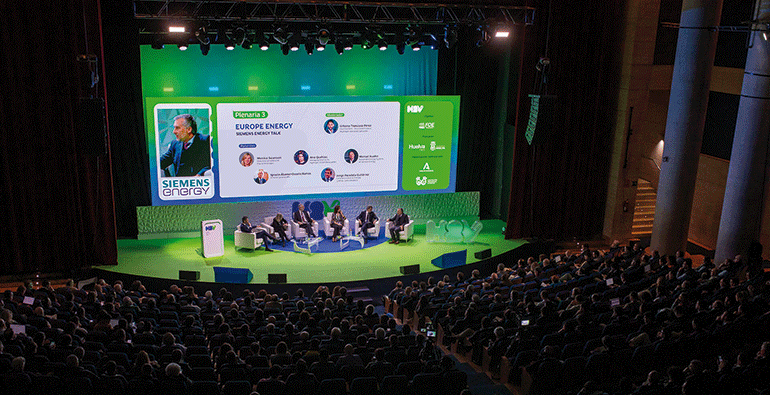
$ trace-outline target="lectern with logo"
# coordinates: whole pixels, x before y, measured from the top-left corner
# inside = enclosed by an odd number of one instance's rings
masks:
[[[218,219],[214,220],[210,220],[202,221],[201,228],[202,253],[205,258],[216,257],[225,255],[224,254],[223,225],[221,220]]]

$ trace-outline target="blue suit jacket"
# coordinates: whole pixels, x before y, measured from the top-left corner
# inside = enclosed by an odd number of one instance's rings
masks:
[[[191,144],[187,150],[183,150],[183,143],[177,140],[170,143],[167,151],[161,157],[160,162],[160,166],[163,170],[172,164],[174,167],[174,175],[178,177],[187,176],[203,175],[205,171],[211,170],[210,136],[207,135],[195,134],[191,140]]]

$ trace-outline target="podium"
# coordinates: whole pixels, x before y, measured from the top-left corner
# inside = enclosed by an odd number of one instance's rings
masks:
[[[201,233],[202,253],[205,258],[217,257],[224,255],[223,225],[221,220],[218,219],[214,220],[201,221]]]

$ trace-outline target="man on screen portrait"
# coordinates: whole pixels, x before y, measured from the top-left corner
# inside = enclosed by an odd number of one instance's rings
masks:
[[[334,181],[334,173],[333,169],[329,168],[325,168],[322,175],[322,180],[325,182],[331,182],[333,179]]]
[[[160,168],[165,169],[173,164],[173,176],[177,177],[194,176],[203,176],[205,172],[211,170],[210,136],[206,135],[200,135],[197,131],[197,124],[193,116],[189,114],[182,114],[174,117],[173,130],[176,140],[169,144],[167,151],[160,157]]]
[[[330,134],[334,134],[337,130],[337,126],[336,121],[332,120],[334,119],[330,119],[326,122],[325,129],[326,133]]]
[[[258,184],[262,184],[266,183],[269,177],[268,173],[263,170],[264,169],[259,169],[257,175],[254,179],[254,181]]]
[[[356,162],[358,158],[357,152],[353,149],[349,149],[351,150],[348,150],[345,156],[345,161],[348,163],[352,164]]]

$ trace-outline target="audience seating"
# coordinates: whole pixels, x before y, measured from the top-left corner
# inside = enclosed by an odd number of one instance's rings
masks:
[[[442,366],[420,330],[430,323],[437,331],[436,340],[448,350],[499,380],[528,390],[532,394],[568,394],[590,389],[623,395],[660,387],[674,394],[696,388],[704,393],[757,393],[770,391],[767,355],[770,344],[770,276],[739,261],[693,269],[684,257],[646,256],[642,250],[626,247],[599,254],[588,251],[561,256],[558,264],[545,257],[500,265],[495,272],[471,274],[398,286],[383,298],[385,310],[409,324],[403,330],[395,319],[381,316],[344,293],[321,288],[309,295],[272,295],[247,288],[235,295],[224,289],[196,296],[194,289],[147,290],[139,281],[129,284],[99,282],[91,292],[71,288],[26,290],[2,295],[2,316],[26,327],[26,334],[0,336],[0,384],[9,394],[59,392],[87,395],[91,393],[125,395],[145,393],[205,394],[249,394],[256,389],[261,395],[321,394],[344,395],[457,395],[468,386],[466,374],[450,366]],[[303,359],[318,384],[286,385],[287,378],[298,371]],[[343,355],[343,344],[351,344],[362,363]],[[165,371],[175,363],[180,366],[181,378],[168,377]],[[24,295],[36,298],[33,307],[20,303]],[[650,384],[650,371],[655,370],[664,378]],[[23,370],[18,370],[18,358],[24,357]],[[43,307],[44,315],[35,314],[36,307]]]

